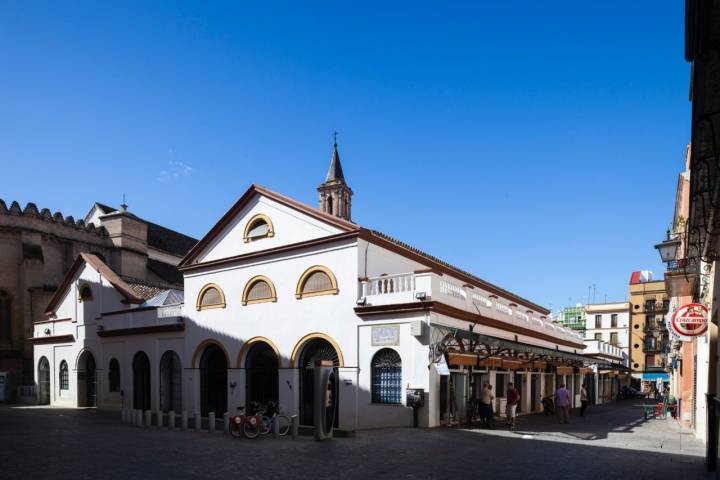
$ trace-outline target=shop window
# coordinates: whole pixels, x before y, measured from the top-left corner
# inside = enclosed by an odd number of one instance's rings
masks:
[[[60,365],[59,374],[59,378],[60,390],[69,390],[69,377],[68,366],[67,361],[63,360]]]
[[[217,308],[225,308],[226,304],[224,294],[220,288],[220,287],[214,284],[208,284],[202,288],[198,296],[196,304],[196,308],[198,311],[206,309]]]
[[[314,266],[305,271],[299,281],[296,290],[296,298],[300,299],[306,297],[322,295],[338,294],[337,282],[333,273],[325,267],[321,266]]]
[[[274,236],[274,230],[272,222],[266,215],[258,214],[251,218],[246,225],[243,237],[245,243],[246,243],[268,237]]]
[[[372,386],[372,402],[383,404],[400,404],[402,401],[402,376],[401,359],[398,353],[392,349],[386,348],[377,352],[374,356],[371,364]]]
[[[277,300],[275,288],[269,278],[262,276],[256,276],[249,281],[246,286],[243,293],[242,304],[245,305],[255,303],[270,302],[274,302]]]
[[[112,358],[109,363],[109,370],[108,374],[109,386],[109,392],[116,392],[120,391],[120,369],[118,359]]]

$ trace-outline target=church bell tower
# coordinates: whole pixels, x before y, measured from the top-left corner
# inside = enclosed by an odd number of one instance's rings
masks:
[[[337,147],[337,143],[335,138],[330,166],[325,181],[319,185],[317,189],[319,193],[319,208],[322,212],[351,221],[351,205],[353,192],[346,183],[343,172]]]

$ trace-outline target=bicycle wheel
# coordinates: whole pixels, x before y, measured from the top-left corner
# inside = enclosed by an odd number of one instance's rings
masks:
[[[291,426],[291,422],[290,418],[284,415],[277,415],[274,420],[278,425],[278,434],[281,436],[285,436],[290,432]]]
[[[238,421],[234,419],[230,421],[229,429],[230,433],[233,437],[238,438],[242,437],[243,433],[242,428],[242,423],[241,419],[238,423]]]
[[[260,433],[261,435],[265,435],[269,434],[272,430],[272,424],[273,420],[269,417],[263,415],[262,418],[260,426]]]
[[[247,418],[243,426],[243,431],[245,436],[252,439],[258,437],[261,430],[261,426],[260,424],[261,420],[255,416],[247,417]]]

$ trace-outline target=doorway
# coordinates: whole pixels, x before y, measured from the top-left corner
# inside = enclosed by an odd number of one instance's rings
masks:
[[[78,360],[77,369],[77,392],[78,406],[85,407],[96,407],[97,403],[96,376],[96,365],[93,354],[86,350],[81,355]]]
[[[264,405],[270,402],[278,403],[278,358],[273,349],[266,342],[255,342],[250,348],[247,353],[245,361],[246,377],[246,406],[254,402]]]
[[[150,362],[148,356],[142,351],[138,351],[135,355],[133,361],[133,408],[139,410],[151,410],[151,395]]]
[[[50,371],[49,362],[47,358],[43,356],[40,360],[38,366],[38,400],[39,404],[46,405],[50,403]]]
[[[176,352],[169,350],[162,355],[160,363],[160,407],[163,412],[176,411],[182,411],[182,370],[180,358]]]
[[[327,340],[320,338],[315,338],[308,341],[302,349],[299,359],[298,365],[300,377],[300,424],[310,426],[314,425],[314,414],[313,410],[314,396],[314,366],[316,361],[321,360],[332,361],[337,375],[337,367],[339,367],[339,357],[337,352],[333,346]],[[333,388],[331,394],[336,403],[334,425],[336,428],[338,426],[339,410],[337,391]]]
[[[217,418],[221,418],[227,410],[227,376],[228,362],[225,353],[218,345],[213,344],[206,347],[200,359],[201,389],[201,412],[202,416],[207,416],[209,412],[214,412]]]

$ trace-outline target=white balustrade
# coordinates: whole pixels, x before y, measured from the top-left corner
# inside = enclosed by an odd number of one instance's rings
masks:
[[[364,296],[393,294],[394,293],[411,292],[415,290],[415,275],[412,273],[406,273],[404,274],[388,275],[369,279],[364,285]]]
[[[467,300],[467,293],[464,287],[455,284],[444,279],[440,279],[439,284],[440,293],[463,300]]]

